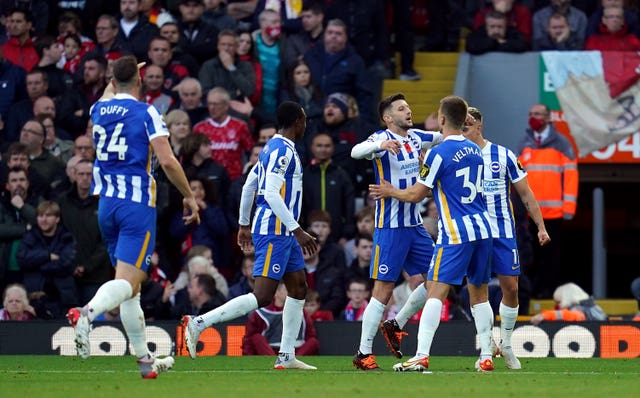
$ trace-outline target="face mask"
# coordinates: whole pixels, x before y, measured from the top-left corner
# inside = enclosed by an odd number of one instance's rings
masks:
[[[537,132],[540,132],[545,126],[545,121],[542,119],[537,118],[533,117],[530,117],[528,122],[531,129]]]
[[[276,26],[274,27],[268,27],[265,29],[265,33],[270,37],[274,39],[276,39],[280,36],[281,32],[281,28],[280,26]]]

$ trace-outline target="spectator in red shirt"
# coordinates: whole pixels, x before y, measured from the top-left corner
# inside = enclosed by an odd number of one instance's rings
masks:
[[[6,28],[9,38],[7,42],[3,45],[3,50],[4,58],[29,72],[37,65],[39,58],[33,42],[30,35],[33,25],[32,26],[33,19],[32,14],[28,11],[15,9],[10,13],[6,19]]]
[[[194,126],[193,133],[203,133],[211,139],[211,156],[214,161],[221,164],[226,168],[232,181],[242,175],[243,152],[247,153],[251,151],[253,143],[247,124],[243,121],[230,116],[229,109],[230,95],[226,90],[220,87],[215,87],[209,91],[207,98],[207,106],[210,117]]]
[[[276,355],[281,344],[282,326],[282,313],[285,300],[287,296],[287,290],[283,282],[281,283],[276,291],[273,302],[265,307],[256,310],[250,315],[246,325],[246,329],[242,345],[243,355]],[[319,342],[314,324],[307,312],[304,311],[301,327],[296,338],[295,345],[295,351],[296,355],[317,355],[319,351]]]
[[[636,51],[640,50],[640,39],[634,35],[628,32],[628,29],[624,19],[624,9],[619,6],[609,6],[604,9],[602,19],[599,28],[600,33],[593,34],[588,37],[585,46],[585,50],[616,51]]]

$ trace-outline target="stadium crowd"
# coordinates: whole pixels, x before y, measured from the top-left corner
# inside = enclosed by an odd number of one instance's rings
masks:
[[[473,54],[497,51],[608,49],[636,51],[640,48],[638,15],[619,0],[482,1],[336,0],[140,0],[96,1],[0,0],[0,180],[3,190],[0,200],[0,287],[8,298],[16,296],[24,305],[12,311],[11,319],[61,319],[69,308],[85,304],[113,272],[97,223],[98,199],[90,194],[93,160],[120,143],[92,142],[100,133],[89,124],[89,108],[102,94],[111,77],[111,62],[127,54],[147,63],[141,71],[143,89],[139,97],[164,114],[174,152],[181,161],[197,199],[202,222],[195,226],[183,226],[181,196],[157,167],[158,235],[151,270],[141,293],[146,319],[178,319],[183,314],[201,314],[253,289],[253,254],[239,250],[235,242],[242,185],[264,146],[276,131],[274,112],[280,101],[289,100],[302,104],[308,119],[304,142],[296,143],[304,168],[303,209],[301,224],[317,235],[321,248],[317,255],[305,257],[310,303],[320,305],[310,320],[360,319],[372,286],[368,283],[375,210],[366,190],[374,175],[370,161],[352,159],[350,149],[381,127],[375,110],[381,96],[383,79],[394,76],[393,53],[401,52],[398,79],[420,80],[413,66],[413,50],[457,51],[461,28],[467,29],[466,50]],[[400,278],[389,306],[390,319],[417,281]],[[470,319],[454,292],[448,299],[447,318]],[[435,234],[434,204],[423,203],[426,229]],[[28,301],[18,286],[25,286]]]

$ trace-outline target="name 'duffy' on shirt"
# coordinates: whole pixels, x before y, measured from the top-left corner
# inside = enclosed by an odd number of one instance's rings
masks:
[[[107,106],[100,108],[100,115],[111,114],[120,114],[124,117],[129,110],[129,109],[126,108],[121,106],[111,105],[113,106]]]

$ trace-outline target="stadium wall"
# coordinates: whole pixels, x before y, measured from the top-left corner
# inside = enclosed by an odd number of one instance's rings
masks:
[[[459,58],[454,89],[454,93],[466,99],[469,104],[479,108],[483,114],[484,134],[485,138],[505,146],[516,152],[520,140],[523,136],[527,126],[529,108],[533,105],[540,102],[540,89],[539,52],[529,52],[518,54],[513,54],[497,52],[476,56],[465,53],[461,53]]]
[[[519,357],[608,358],[640,358],[640,323],[622,321],[605,323],[592,322],[574,323],[551,322],[536,326],[526,323],[517,323],[512,340],[514,351]],[[47,321],[32,321],[28,322],[0,322],[0,355],[76,355],[72,328],[65,323]],[[432,355],[439,356],[476,356],[479,350],[473,323],[461,321],[441,323],[435,338]],[[357,348],[360,336],[360,322],[335,321],[316,323],[321,355],[352,355]],[[198,355],[223,355],[242,356],[241,344],[244,333],[244,323],[225,323],[208,329],[201,335]],[[120,323],[95,323],[90,336],[93,355],[124,355],[132,351]],[[147,324],[147,334],[150,350],[157,355],[187,355],[186,350],[181,346],[182,336],[180,327],[174,322],[156,322]],[[416,348],[417,324],[407,325],[408,335],[403,342],[403,352],[413,354]],[[374,354],[388,355],[383,339],[379,334],[374,343]],[[499,341],[499,327],[494,327],[494,337]]]

